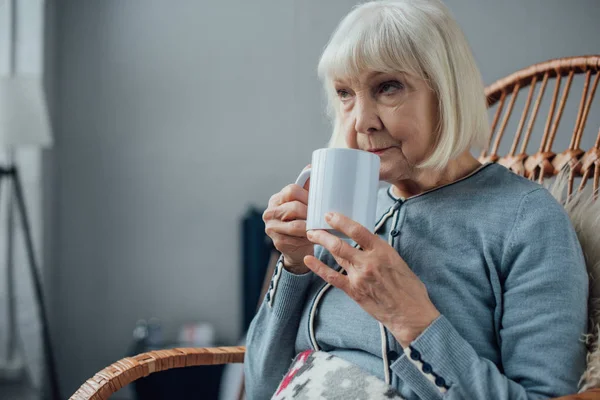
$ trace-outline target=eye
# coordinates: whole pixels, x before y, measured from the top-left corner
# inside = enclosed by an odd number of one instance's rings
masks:
[[[379,86],[379,92],[385,94],[392,94],[399,90],[400,90],[404,89],[404,85],[400,82],[395,80],[393,81],[387,81],[383,83]]]
[[[350,93],[346,90],[344,89],[340,89],[338,90],[337,91],[338,97],[343,100],[347,99],[350,97]]]

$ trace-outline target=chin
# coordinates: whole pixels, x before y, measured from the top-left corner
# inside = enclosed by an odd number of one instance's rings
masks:
[[[394,183],[405,178],[408,174],[408,170],[405,165],[400,165],[397,163],[394,164],[381,162],[380,171],[379,177],[380,181],[384,181],[390,183]]]
[[[382,165],[380,169],[379,178],[380,181],[384,181],[390,183],[394,180],[394,175],[391,170],[384,165]]]

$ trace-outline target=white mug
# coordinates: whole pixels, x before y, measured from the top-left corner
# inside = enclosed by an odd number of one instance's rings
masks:
[[[346,235],[333,229],[325,220],[325,214],[329,212],[338,212],[359,223],[374,233],[376,213],[377,194],[379,183],[380,158],[375,154],[360,150],[341,148],[325,148],[316,150],[312,154],[312,160],[311,167],[303,171],[298,177],[295,183],[302,187],[310,177],[310,184],[307,217],[307,230],[320,229],[326,230],[341,238],[348,238]]]

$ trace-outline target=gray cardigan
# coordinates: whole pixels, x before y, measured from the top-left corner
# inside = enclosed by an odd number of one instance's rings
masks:
[[[587,328],[588,278],[580,245],[567,215],[546,189],[514,174],[498,164],[486,164],[470,177],[405,200],[395,198],[388,187],[380,189],[378,196],[379,235],[389,240],[414,272],[426,285],[430,298],[442,315],[404,350],[387,330],[382,337],[378,323],[340,290],[330,287],[315,300],[326,284],[313,273],[294,275],[284,270],[279,262],[269,291],[248,332],[245,368],[247,397],[251,400],[271,398],[296,353],[316,348],[344,358],[383,380],[387,374],[391,384],[405,399],[524,399],[552,397],[576,392],[578,380],[585,368],[586,349],[581,339]],[[315,246],[315,254],[332,268],[340,269],[332,256],[320,246]]]

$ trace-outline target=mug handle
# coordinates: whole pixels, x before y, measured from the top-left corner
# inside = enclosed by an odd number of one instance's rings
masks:
[[[306,183],[310,177],[312,168],[308,167],[302,171],[294,183],[302,187],[304,187]]]

